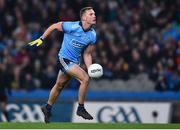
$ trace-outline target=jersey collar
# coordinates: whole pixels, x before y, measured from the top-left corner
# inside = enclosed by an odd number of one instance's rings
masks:
[[[92,29],[91,28],[90,26],[88,29],[86,29],[85,31],[82,25],[82,21],[80,21],[79,24],[82,28],[84,32],[86,32]]]

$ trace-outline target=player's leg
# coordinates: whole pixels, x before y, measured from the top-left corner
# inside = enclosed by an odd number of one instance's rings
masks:
[[[84,103],[87,89],[88,89],[89,80],[89,76],[87,74],[80,66],[75,64],[75,65],[72,66],[67,72],[78,80],[79,80],[80,84],[79,92],[79,96],[78,98],[79,104],[77,112],[77,115],[81,116],[85,119],[89,119],[90,120],[94,118],[88,113],[84,107]]]
[[[80,67],[78,66],[80,65],[75,65],[71,67],[68,71],[68,73],[74,77],[80,82],[79,95],[78,100],[80,104],[84,104],[86,92],[88,87],[89,81],[89,77],[85,71]]]
[[[71,78],[70,76],[60,71],[59,72],[58,77],[56,82],[52,89],[51,90],[48,101],[47,103],[52,106],[55,102],[59,94],[65,86],[69,81]]]
[[[55,84],[51,90],[47,104],[41,108],[43,113],[44,113],[44,117],[45,117],[44,119],[46,123],[49,123],[49,119],[51,116],[51,110],[52,106],[55,102],[58,96],[61,91],[71,78],[70,76],[66,74],[61,71],[59,71],[57,79]]]
[[[62,70],[63,71],[64,71],[69,75],[74,77],[80,82],[79,95],[79,102],[80,104],[84,104],[85,96],[86,92],[89,82],[89,77],[85,71],[77,64],[70,61],[71,60],[65,59],[60,57],[59,60],[60,58],[60,64],[62,67],[61,66]]]

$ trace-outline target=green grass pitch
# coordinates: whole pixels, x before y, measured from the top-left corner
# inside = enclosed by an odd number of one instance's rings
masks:
[[[0,123],[0,129],[178,129],[180,128],[180,124],[132,124],[114,123],[52,123],[48,124],[42,123]]]

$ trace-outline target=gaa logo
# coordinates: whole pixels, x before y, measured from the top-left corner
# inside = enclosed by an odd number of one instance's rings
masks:
[[[43,115],[41,111],[40,105],[36,104],[29,105],[27,104],[8,104],[7,109],[9,113],[10,117],[10,121],[13,122],[43,122]],[[7,121],[4,115],[2,114],[4,113],[0,113],[0,121],[4,122]]]
[[[105,106],[103,107],[102,107],[99,111],[97,115],[97,118],[99,122],[110,123],[115,123],[119,122],[124,123],[140,123],[142,122],[139,115],[137,110],[133,107],[129,107],[128,109],[124,109],[124,108],[120,106],[118,107]]]

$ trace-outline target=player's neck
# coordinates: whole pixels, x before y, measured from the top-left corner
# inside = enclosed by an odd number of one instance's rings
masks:
[[[91,25],[84,21],[82,21],[82,27],[84,31],[85,29],[85,31],[90,29]]]

